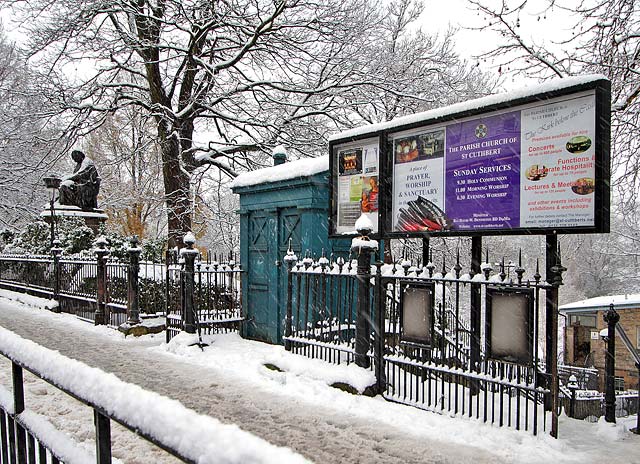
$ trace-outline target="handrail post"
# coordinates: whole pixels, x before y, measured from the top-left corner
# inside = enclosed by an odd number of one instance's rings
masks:
[[[54,310],[54,312],[61,312],[61,301],[60,297],[61,277],[61,270],[60,257],[62,252],[62,248],[60,248],[60,241],[56,239],[53,242],[53,247],[51,248],[51,252],[53,257],[54,275],[53,295],[54,299],[58,302],[58,306]]]
[[[111,440],[110,419],[94,408],[94,421],[96,433],[96,460],[97,464],[111,464],[112,460],[111,451]]]
[[[95,251],[97,261],[96,282],[97,289],[96,302],[97,308],[95,314],[95,325],[104,325],[109,322],[108,311],[106,304],[106,281],[107,277],[106,262],[106,258],[110,251],[105,247],[109,244],[104,236],[100,236],[95,242],[97,248]]]
[[[25,408],[24,397],[23,370],[21,366],[14,362],[12,362],[12,378],[14,406],[14,417],[16,417],[23,412]],[[26,431],[18,421],[15,421],[16,446],[17,460],[18,463],[27,463],[26,450]]]
[[[183,275],[184,288],[182,302],[182,316],[184,323],[184,329],[185,333],[196,334],[196,327],[194,309],[194,295],[195,283],[194,279],[195,267],[195,259],[199,252],[194,248],[195,238],[193,234],[189,231],[182,240],[187,247],[181,250],[181,254],[184,258],[185,264]]]
[[[135,235],[130,238],[130,245],[127,250],[129,257],[127,282],[128,280],[127,293],[127,321],[130,325],[139,324],[140,322],[139,311],[139,264],[141,249],[138,245],[139,244],[138,237]]]

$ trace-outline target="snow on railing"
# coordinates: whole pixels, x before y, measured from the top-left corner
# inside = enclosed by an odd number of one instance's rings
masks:
[[[103,415],[115,420],[127,428],[186,462],[209,463],[301,463],[307,460],[289,449],[275,446],[233,425],[223,424],[215,418],[199,414],[176,401],[121,380],[114,375],[89,366],[25,339],[4,328],[0,328],[0,352],[16,364],[78,399]],[[48,443],[52,452],[66,462],[87,462],[70,453],[68,444],[42,437],[42,442]],[[17,415],[17,419],[27,426],[34,413],[26,410]],[[13,414],[12,408],[7,409]]]

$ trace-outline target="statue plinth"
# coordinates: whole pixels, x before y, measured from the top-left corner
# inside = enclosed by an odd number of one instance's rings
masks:
[[[54,203],[54,210],[53,212],[54,218],[65,217],[77,217],[82,218],[87,226],[97,235],[100,227],[105,222],[108,217],[102,209],[98,209],[84,210],[76,206],[70,205],[61,205],[58,203]],[[40,217],[47,223],[50,224],[52,216],[50,206],[49,205],[40,213]]]

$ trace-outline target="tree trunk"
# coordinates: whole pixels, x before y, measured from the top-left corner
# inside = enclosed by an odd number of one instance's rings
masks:
[[[163,174],[168,223],[168,248],[176,247],[183,248],[183,236],[192,229],[190,179],[189,173],[182,167],[180,162],[182,150],[174,131],[169,132],[162,122],[159,126],[159,133],[162,144]]]

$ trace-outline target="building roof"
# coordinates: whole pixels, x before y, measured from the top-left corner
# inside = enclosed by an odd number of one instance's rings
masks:
[[[564,312],[573,312],[586,311],[605,310],[609,308],[612,303],[616,310],[627,309],[633,309],[640,308],[640,294],[624,294],[622,295],[616,295],[602,296],[566,304],[559,307],[559,311]]]
[[[315,158],[306,158],[284,163],[279,165],[265,168],[241,174],[230,184],[231,188],[236,188],[249,186],[266,183],[271,183],[309,176],[321,173],[329,170],[329,156],[326,155]]]

